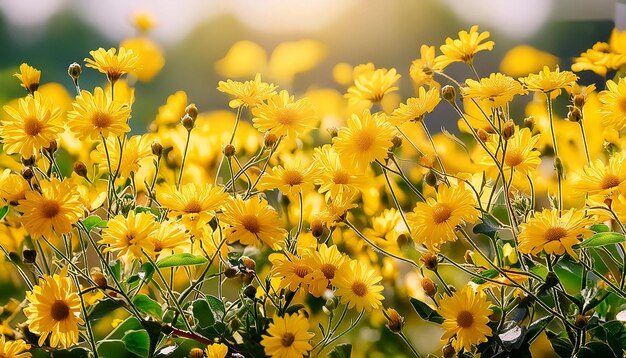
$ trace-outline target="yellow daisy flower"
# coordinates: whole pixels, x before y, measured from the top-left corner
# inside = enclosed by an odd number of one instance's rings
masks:
[[[541,163],[541,153],[538,149],[538,145],[541,135],[539,134],[533,136],[529,128],[517,128],[515,134],[507,141],[507,145],[503,163],[504,175],[509,181],[510,170],[513,169],[517,172],[526,175],[534,171]],[[495,140],[486,143],[486,146],[491,153],[495,153],[497,158],[501,158],[501,153],[502,149]],[[490,170],[495,170],[493,160],[485,151],[479,162]]]
[[[310,279],[309,286],[309,292],[316,297],[321,297],[330,286],[338,271],[346,261],[346,256],[339,252],[336,245],[333,245],[329,247],[325,244],[320,244],[316,250],[309,250],[308,254],[304,257],[305,263],[313,270],[309,275]]]
[[[573,250],[572,246],[580,242],[580,240],[591,235],[593,232],[585,227],[593,223],[586,217],[584,212],[574,209],[567,210],[561,213],[556,209],[545,209],[539,213],[535,213],[533,218],[520,226],[520,234],[518,237],[519,244],[518,248],[521,253],[536,255],[543,251],[548,254],[562,255],[567,252],[572,257],[577,258],[576,254]]]
[[[410,70],[410,75],[416,86],[421,86],[426,85],[430,87],[438,87],[438,83],[434,79],[435,51],[435,46],[430,46],[423,44],[420,48],[420,58],[416,59],[411,63]]]
[[[26,89],[29,93],[33,93],[38,90],[40,82],[41,71],[31,66],[26,63],[22,63],[19,68],[20,72],[13,75],[18,78],[21,82],[21,86]]]
[[[123,40],[120,45],[137,56],[137,66],[134,66],[128,73],[135,77],[140,81],[145,82],[151,81],[161,70],[165,64],[165,60],[161,48],[153,41],[145,37],[139,37]]]
[[[369,179],[365,174],[351,166],[346,167],[342,162],[335,148],[330,145],[323,145],[325,146],[315,148],[313,156],[314,164],[312,164],[321,170],[317,179],[316,184],[320,185],[319,192],[325,195],[327,200],[337,196],[342,193],[346,193],[348,196],[368,188]]]
[[[273,166],[270,170],[263,174],[257,186],[259,190],[265,190],[278,189],[285,195],[295,196],[299,193],[314,189],[314,184],[318,177],[318,170],[316,166],[310,164],[306,166],[302,165],[299,161],[294,161],[283,166]]]
[[[369,312],[383,307],[381,302],[385,297],[380,293],[385,288],[379,283],[383,278],[377,274],[375,270],[369,267],[366,263],[355,260],[342,264],[332,281],[333,285],[337,288],[336,294],[341,298],[341,303],[346,304],[350,308],[354,307],[359,311],[365,310]]]
[[[471,346],[487,341],[487,337],[491,336],[492,332],[488,325],[489,317],[493,312],[490,308],[490,303],[483,292],[475,292],[471,286],[466,286],[451,297],[446,296],[440,300],[438,311],[445,320],[442,324],[442,328],[446,331],[442,336],[442,340],[449,340],[454,338],[453,345],[458,352],[462,348],[467,352],[471,352]]]
[[[165,221],[161,222],[155,235],[150,238],[152,240],[153,250],[155,257],[160,256],[160,257],[172,254],[190,251],[191,243],[190,238],[186,235],[184,226],[176,221],[167,220]]]
[[[271,357],[282,358],[301,358],[308,355],[309,351],[313,348],[310,341],[314,334],[308,331],[309,327],[308,319],[304,316],[297,313],[291,314],[287,314],[283,317],[274,316],[266,332],[268,334],[262,336],[261,344],[264,348],[265,354]]]
[[[494,45],[493,41],[482,42],[490,37],[490,33],[486,31],[479,33],[478,30],[478,25],[473,25],[470,30],[469,33],[464,30],[458,33],[459,39],[453,39],[449,37],[445,40],[445,44],[440,47],[442,55],[436,57],[435,60],[434,68],[438,70],[443,70],[450,64],[456,62],[463,62],[471,64],[476,53],[486,50],[491,51]]]
[[[326,227],[334,227],[338,223],[342,222],[350,209],[357,207],[357,205],[353,202],[357,194],[344,192],[334,197],[327,199],[325,207],[321,212],[317,214],[315,218],[321,221]]]
[[[269,98],[266,103],[260,103],[257,107],[252,110],[253,120],[253,126],[262,132],[272,133],[278,137],[285,136],[295,138],[296,136],[304,134],[315,128],[319,120],[313,106],[307,98],[296,100],[284,89],[280,93]]]
[[[7,105],[2,108],[9,116],[1,121],[0,134],[2,138],[4,151],[8,154],[15,154],[19,153],[22,157],[27,158],[37,154],[41,149],[49,147],[51,143],[56,141],[60,133],[63,132],[63,124],[61,118],[61,111],[55,107],[51,100],[42,96],[39,92],[35,93],[19,100],[17,108]]]
[[[584,167],[582,173],[578,174],[572,185],[572,189],[583,195],[587,194],[602,197],[602,201],[606,197],[615,197],[619,194],[626,194],[626,166],[624,162],[624,153],[615,153],[609,160],[607,164],[599,159]]]
[[[276,94],[276,90],[278,86],[261,81],[261,75],[257,74],[254,80],[243,82],[229,80],[225,81],[219,81],[217,89],[221,92],[234,96],[235,98],[228,103],[231,108],[238,108],[244,106],[251,107],[255,107]]]
[[[29,330],[40,335],[38,344],[43,345],[48,337],[50,338],[49,346],[54,347],[60,346],[64,348],[72,347],[78,343],[79,335],[78,325],[83,325],[85,321],[80,317],[81,311],[81,300],[71,279],[67,275],[67,268],[52,276],[46,275],[39,279],[39,284],[33,287],[32,291],[26,293],[28,305],[24,310]]]
[[[281,249],[286,234],[286,230],[282,228],[281,222],[277,212],[274,208],[270,206],[266,200],[259,197],[254,197],[244,201],[240,196],[229,200],[225,207],[225,211],[220,217],[221,221],[230,226],[224,233],[230,243],[239,241],[243,245],[253,245],[259,247],[265,244],[275,250]]]
[[[436,88],[431,88],[430,90],[426,91],[424,87],[419,87],[418,92],[418,96],[407,100],[406,104],[401,103],[399,107],[393,111],[389,118],[389,122],[395,126],[399,126],[408,121],[421,121],[426,113],[431,113],[439,103],[441,99],[439,95],[439,90]]]
[[[408,235],[408,231],[399,211],[394,208],[386,209],[379,215],[371,218],[371,227],[364,230],[363,234],[374,241],[377,245],[389,252],[395,253],[399,253],[398,242],[399,235]]]
[[[562,89],[571,90],[575,85],[578,78],[575,74],[569,71],[561,71],[557,65],[554,71],[551,71],[548,66],[544,66],[542,71],[537,74],[531,74],[526,77],[519,78],[519,81],[522,82],[529,91],[543,92],[550,95],[551,98],[555,98],[560,94]]]
[[[105,141],[107,146],[105,151],[103,142],[99,142],[96,148],[92,153],[91,158],[99,165],[100,169],[104,172],[118,173],[119,177],[125,178],[129,178],[132,173],[137,173],[141,166],[154,166],[151,147],[152,141],[146,136],[137,135],[129,138],[123,142],[123,148],[121,162],[120,159],[120,146],[116,137],[109,136]],[[109,161],[111,165],[109,169]],[[108,160],[107,157],[107,150],[108,152]]]
[[[590,70],[601,76],[606,77],[607,71],[617,69],[626,63],[626,55],[610,52],[610,47],[608,43],[602,42],[598,42],[589,49],[574,59],[574,62],[571,67],[573,72],[578,72],[588,70]]]
[[[87,91],[83,90],[73,103],[73,110],[68,113],[68,127],[82,140],[89,138],[94,139],[99,139],[100,134],[106,138],[111,134],[115,136],[119,136],[131,130],[127,122],[131,113],[131,109],[128,105],[112,100],[110,95],[106,94],[101,87],[96,87],[93,94]]]
[[[138,58],[132,50],[128,50],[124,47],[120,47],[118,52],[114,47],[107,50],[103,48],[89,52],[93,59],[85,58],[86,66],[97,70],[102,73],[106,74],[108,79],[111,83],[115,83],[123,74],[133,71],[137,67]]]
[[[474,98],[478,100],[485,101],[492,107],[498,107],[503,106],[512,101],[515,95],[525,94],[527,93],[520,82],[508,76],[498,73],[493,73],[487,78],[481,78],[480,82],[471,79],[467,79],[466,82],[467,87],[462,87],[462,95],[465,97]]]
[[[607,90],[600,92],[599,97],[601,104],[600,112],[602,116],[602,123],[608,127],[612,127],[618,131],[622,130],[626,125],[626,79],[620,78],[617,83],[612,80],[608,80],[606,83]]]
[[[4,205],[17,205],[20,200],[25,199],[26,192],[30,190],[29,184],[21,175],[14,173],[9,169],[5,169],[0,176],[0,199]]]
[[[366,108],[360,116],[354,114],[348,119],[347,126],[339,129],[337,137],[333,138],[333,144],[343,163],[347,165],[352,165],[359,169],[363,170],[367,167],[375,160],[383,162],[388,154],[388,150],[392,145],[391,141],[395,135],[396,131],[387,120],[385,115],[380,113],[372,114]]]
[[[31,236],[36,239],[42,236],[49,238],[52,236],[53,231],[59,235],[70,233],[73,225],[83,216],[83,207],[80,201],[79,194],[75,187],[67,181],[60,181],[55,178],[49,181],[40,180],[40,191],[28,191],[25,195],[25,199],[19,201],[18,210],[23,213],[21,218],[22,224]]]
[[[206,358],[224,358],[227,356],[228,352],[228,348],[225,344],[219,343],[214,343],[210,345],[205,349]]]
[[[31,346],[21,339],[15,340],[7,341],[3,334],[0,338],[0,357],[11,358],[29,358],[33,356],[28,351],[30,350]]]
[[[154,250],[153,240],[151,239],[158,233],[159,224],[155,221],[155,217],[149,213],[141,213],[137,214],[131,210],[126,217],[123,215],[118,215],[108,221],[107,228],[103,229],[102,234],[102,239],[97,243],[101,245],[109,245],[103,250],[106,252],[117,252],[119,257],[124,257],[129,260],[141,260],[144,251],[148,254],[152,254]]]
[[[349,87],[345,96],[351,104],[357,104],[363,102],[369,103],[370,108],[373,103],[379,103],[383,98],[387,94],[398,90],[397,83],[401,75],[397,74],[395,67],[389,70],[382,68],[378,69],[365,71],[355,77],[353,86]]]
[[[272,260],[272,277],[281,278],[279,288],[287,288],[292,291],[295,291],[301,287],[308,291],[309,285],[312,281],[310,274],[314,271],[309,265],[307,261],[287,252],[286,256],[280,254],[280,259],[276,259]]]
[[[473,195],[462,184],[447,186],[441,184],[435,198],[429,198],[424,202],[417,203],[413,211],[406,215],[407,221],[411,228],[412,236],[413,240],[420,244],[424,245],[429,249],[435,251],[439,251],[441,244],[451,241],[456,241],[457,237],[455,231],[455,227],[463,223],[475,223],[478,219],[478,212],[476,208],[476,201]]]

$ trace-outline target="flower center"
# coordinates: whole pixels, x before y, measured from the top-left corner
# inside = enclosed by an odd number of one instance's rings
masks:
[[[112,119],[110,115],[106,113],[101,112],[97,112],[93,114],[92,119],[91,121],[94,126],[98,128],[106,128],[110,126],[112,121]]]
[[[293,270],[296,275],[301,278],[303,278],[309,274],[311,270],[309,267],[302,265],[297,265],[299,266],[295,266]]]
[[[466,328],[471,327],[474,321],[474,318],[472,313],[464,310],[458,313],[456,321],[457,321],[457,325],[462,328]]]
[[[299,185],[303,183],[304,179],[303,175],[298,171],[296,170],[285,170],[283,174],[283,180],[287,185],[292,186]]]
[[[66,319],[70,316],[70,308],[65,301],[61,300],[57,300],[52,304],[50,313],[52,318],[56,321],[62,321]]]
[[[163,250],[163,246],[161,241],[159,240],[155,240],[154,243],[154,252],[158,253],[162,251]]]
[[[335,277],[336,267],[336,266],[331,264],[325,263],[327,264],[323,264],[320,268],[320,271],[323,273],[326,278],[326,279],[330,280],[334,278]]]
[[[352,283],[351,289],[353,293],[357,296],[361,297],[365,296],[368,292],[368,289],[365,283],[360,281],[359,281]]]
[[[256,234],[260,232],[260,224],[258,218],[254,215],[246,215],[241,218],[241,223],[244,228],[248,231],[253,234]]]
[[[618,176],[614,174],[610,173],[607,173],[603,178],[601,184],[601,188],[604,189],[608,189],[616,187],[620,184],[620,180]]]
[[[350,176],[348,172],[344,170],[339,170],[334,173],[333,182],[336,184],[342,184],[344,185],[349,183]]]
[[[293,125],[296,121],[296,115],[293,110],[287,109],[283,110],[277,114],[277,118],[276,119],[278,123],[284,126],[288,126]]]
[[[559,240],[567,236],[567,231],[565,228],[559,227],[550,227],[545,233],[545,240],[549,242]]]
[[[60,210],[60,206],[58,202],[54,200],[44,200],[41,204],[41,210],[42,216],[49,219],[54,217],[57,216]]]
[[[281,344],[285,347],[290,347],[293,343],[295,341],[295,337],[293,333],[289,332],[285,332],[287,333],[284,333],[281,339]]]
[[[196,200],[190,200],[192,201],[187,202],[183,210],[186,213],[198,213],[202,212],[202,207],[200,203]]]
[[[446,204],[442,203],[438,203],[434,208],[433,213],[433,219],[436,224],[440,224],[445,222],[450,218],[452,213],[452,209]]]
[[[361,152],[365,152],[371,149],[375,141],[375,137],[374,137],[373,133],[370,133],[366,130],[361,130],[356,132],[354,137],[354,141],[357,149]]]
[[[622,113],[626,113],[626,98],[623,98],[619,101],[618,106],[619,108]]]
[[[508,152],[507,151],[505,158],[505,164],[510,167],[514,167],[522,163],[524,158],[520,152],[516,150],[512,150]]]
[[[42,131],[44,127],[42,123],[36,118],[32,117],[28,117],[24,119],[24,132],[29,136],[36,136]]]

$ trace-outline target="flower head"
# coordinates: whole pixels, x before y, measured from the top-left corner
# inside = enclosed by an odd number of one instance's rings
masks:
[[[365,310],[369,312],[378,309],[383,306],[381,302],[384,298],[380,292],[385,288],[379,284],[382,278],[376,271],[363,262],[353,260],[343,264],[335,275],[335,277],[332,281],[333,285],[337,287],[336,294],[341,298],[341,302],[345,304],[350,308],[355,308],[359,311]]]
[[[7,341],[4,335],[0,336],[0,357],[11,358],[28,358],[32,357],[31,353],[27,352],[30,350],[31,346],[21,339]]]
[[[515,95],[525,94],[526,92],[520,82],[508,76],[498,73],[493,73],[487,78],[481,78],[479,82],[468,78],[466,82],[467,87],[462,88],[462,93],[464,97],[474,98],[478,100],[485,101],[492,107],[499,107],[511,102]]]
[[[436,88],[431,88],[430,90],[426,91],[424,87],[419,87],[418,96],[416,97],[409,98],[405,104],[401,103],[399,107],[393,111],[389,118],[389,120],[393,125],[398,126],[408,121],[418,121],[422,120],[425,114],[433,111],[440,101],[439,90]]]
[[[272,96],[268,99],[267,104],[262,103],[257,107],[252,110],[254,127],[260,131],[274,134],[278,137],[282,136],[286,136],[294,138],[299,135],[303,135],[315,127],[319,120],[311,103],[306,98],[295,100],[293,96],[289,96],[288,92],[284,90],[277,95]]]
[[[212,343],[214,344],[210,344],[205,350],[205,353],[207,358],[224,358],[227,356],[228,352],[228,348],[225,344],[221,343]]]
[[[119,257],[120,256],[130,260],[139,260],[144,257],[143,253],[152,254],[154,250],[154,244],[152,240],[158,229],[158,224],[152,214],[148,213],[136,213],[131,210],[127,216],[121,215],[117,215],[108,222],[107,227],[102,232],[102,239],[97,243],[109,245],[104,252],[117,252]]]
[[[626,63],[626,56],[623,54],[611,52],[609,44],[604,42],[597,42],[593,47],[574,59],[574,63],[572,65],[572,71],[578,72],[586,70],[590,70],[599,75],[605,77],[608,71],[617,69]]]
[[[318,176],[318,168],[314,165],[302,165],[299,161],[295,161],[284,166],[277,165],[273,167],[267,172],[263,174],[258,184],[259,190],[278,189],[284,194],[294,196],[307,190],[313,190]]]
[[[47,148],[51,143],[56,141],[59,135],[63,130],[63,124],[61,120],[61,111],[53,105],[52,101],[42,96],[39,92],[35,93],[19,100],[17,108],[7,105],[3,107],[4,111],[9,115],[5,119],[1,121],[0,134],[2,138],[4,151],[8,154],[14,154],[19,153],[22,157],[27,158],[37,154],[43,148]]]
[[[229,103],[230,108],[238,108],[243,106],[250,107],[255,107],[276,94],[277,85],[262,82],[260,74],[257,74],[254,80],[243,82],[229,80],[225,81],[220,81],[217,88],[221,92],[226,93],[235,97]]]
[[[395,68],[390,69],[380,68],[361,72],[358,76],[355,76],[354,83],[347,91],[345,97],[349,99],[350,103],[355,104],[362,102],[367,102],[370,106],[374,103],[380,102],[385,95],[398,90],[396,84],[401,76],[397,73]]]
[[[569,71],[560,71],[558,65],[555,70],[551,71],[548,66],[544,66],[542,71],[537,74],[531,74],[526,77],[520,78],[519,79],[525,86],[530,91],[542,92],[550,95],[551,98],[555,98],[560,94],[562,89],[571,90],[575,84],[578,78],[575,74]]]
[[[316,250],[310,250],[304,258],[305,261],[312,271],[309,275],[310,277],[309,288],[309,292],[316,297],[321,297],[329,287],[336,276],[339,270],[347,260],[345,255],[340,252],[335,245],[329,247],[325,244],[320,244]]]
[[[93,59],[89,58],[85,58],[86,66],[97,70],[102,73],[106,74],[108,79],[111,83],[115,83],[123,74],[134,71],[137,65],[138,58],[132,50],[128,50],[124,47],[120,47],[118,52],[114,47],[107,50],[103,48],[89,52]]]
[[[294,255],[288,253],[287,256],[284,256],[280,259],[273,261],[272,275],[281,279],[279,286],[281,288],[287,288],[292,291],[296,291],[300,287],[308,291],[309,284],[313,281],[310,275],[314,270],[309,265],[307,261]]]
[[[81,139],[98,139],[100,135],[107,137],[111,134],[115,136],[119,136],[131,130],[127,122],[130,115],[131,110],[128,105],[112,100],[109,94],[105,94],[102,88],[96,87],[93,94],[87,91],[83,90],[73,104],[73,111],[68,112],[68,125],[73,132]]]
[[[266,332],[267,334],[262,336],[261,344],[264,348],[265,354],[272,357],[291,358],[301,358],[308,355],[309,351],[314,347],[309,343],[314,334],[308,331],[309,323],[307,318],[297,313],[291,314],[287,314],[283,317],[274,316]]]
[[[420,50],[420,58],[416,59],[411,63],[410,70],[410,76],[417,86],[421,86],[426,85],[432,87],[438,87],[438,83],[434,79],[434,73],[433,69],[435,64],[435,46],[421,45]]]
[[[602,116],[602,123],[606,126],[612,127],[618,131],[622,129],[626,126],[626,79],[620,78],[617,83],[612,80],[608,80],[606,83],[606,89],[599,94],[599,98],[601,102],[600,112]]]
[[[542,135],[538,134],[533,136],[529,128],[516,129],[515,133],[507,142],[507,147],[504,154],[503,167],[506,176],[510,175],[510,170],[513,169],[517,172],[525,175],[530,173],[536,169],[541,163],[541,153],[537,149],[539,140]],[[481,160],[481,164],[493,169],[493,159],[484,151]],[[498,146],[497,141],[489,141],[486,145],[487,149],[492,153],[503,149]]]
[[[265,244],[274,249],[278,249],[282,246],[286,232],[282,227],[279,216],[275,209],[270,206],[266,200],[259,197],[253,197],[247,200],[243,200],[239,195],[238,197],[229,200],[225,207],[225,211],[221,216],[221,221],[230,226],[225,230],[225,235],[230,243],[239,241],[242,245],[251,245],[259,247]]]
[[[620,194],[626,194],[626,163],[624,163],[625,156],[621,153],[615,153],[609,160],[607,164],[599,159],[585,166],[582,172],[578,175],[573,184],[573,189],[581,194],[587,194],[591,196],[600,196],[602,201],[607,197],[615,198]]]
[[[47,338],[50,337],[50,347],[60,346],[64,348],[72,347],[78,343],[79,335],[78,325],[83,325],[85,321],[80,317],[81,311],[81,300],[71,279],[66,276],[67,268],[60,273],[52,276],[44,275],[33,289],[25,294],[29,304],[24,310],[29,330],[40,335],[38,344],[43,345]]]
[[[486,31],[479,33],[478,30],[478,25],[473,25],[470,30],[469,33],[464,30],[458,33],[459,39],[453,39],[448,37],[445,42],[440,48],[442,55],[436,57],[435,60],[434,68],[438,70],[442,70],[450,64],[456,62],[463,62],[471,64],[476,53],[486,50],[491,51],[494,45],[493,41],[482,42],[490,37],[490,33]]]
[[[343,193],[350,195],[368,187],[368,179],[362,171],[356,169],[352,166],[345,166],[335,148],[330,145],[325,145],[314,149],[313,160],[314,158],[314,165],[321,169],[321,171],[317,179],[316,184],[320,185],[319,192],[326,193],[326,199],[328,200]]]
[[[445,331],[442,337],[443,340],[449,340],[455,338],[453,345],[458,351],[463,347],[466,351],[470,351],[472,345],[487,341],[487,337],[492,335],[491,328],[487,325],[489,318],[493,311],[489,308],[490,304],[483,292],[475,292],[473,288],[468,285],[450,297],[445,297],[440,300],[438,311],[444,319],[442,326]]]
[[[19,68],[20,72],[13,75],[21,81],[21,86],[27,90],[31,93],[33,93],[38,90],[40,82],[41,71],[31,66],[26,63],[22,63]]]

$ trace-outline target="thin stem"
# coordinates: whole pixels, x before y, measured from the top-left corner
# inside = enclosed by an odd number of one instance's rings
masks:
[[[409,348],[410,348],[415,357],[420,358],[421,358],[421,356],[413,346],[408,339],[405,334],[401,331],[398,332],[398,334]]]
[[[558,152],[558,147],[554,128],[553,107],[552,100],[549,93],[547,93],[547,108],[549,119],[552,142],[555,156],[555,170],[557,174],[557,178],[558,182],[557,184],[558,196],[558,209],[560,213],[563,209],[562,184],[562,168],[556,166],[561,166],[560,162],[560,158]]]
[[[188,151],[188,149],[190,141],[191,131],[193,129],[189,129],[188,131],[187,129],[187,136],[186,140],[182,159],[181,164],[178,181],[176,187],[178,189],[179,189],[182,182],[184,168]]]

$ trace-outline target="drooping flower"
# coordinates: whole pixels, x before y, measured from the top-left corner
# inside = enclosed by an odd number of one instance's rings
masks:
[[[68,125],[73,132],[81,139],[91,138],[92,139],[99,139],[100,135],[107,137],[110,135],[119,136],[131,130],[127,122],[131,112],[131,108],[128,105],[112,100],[110,95],[105,93],[102,88],[96,87],[93,94],[87,91],[83,90],[73,104],[73,110],[68,113]]]
[[[401,76],[397,73],[395,68],[389,69],[382,68],[380,69],[376,69],[364,71],[357,76],[355,76],[354,83],[351,87],[349,87],[345,96],[351,104],[357,104],[361,102],[366,102],[370,106],[381,101],[385,95],[398,90],[397,83]]]
[[[543,92],[552,98],[556,98],[560,94],[562,89],[571,90],[575,84],[579,77],[569,71],[561,71],[557,65],[554,71],[551,71],[548,66],[544,66],[542,71],[537,74],[531,74],[526,77],[519,78],[520,82],[522,82],[529,91]]]
[[[469,33],[464,30],[458,33],[459,38],[457,39],[447,38],[444,45],[440,46],[440,48],[442,55],[436,57],[435,60],[434,68],[438,70],[443,70],[450,64],[456,62],[463,62],[471,64],[476,53],[486,50],[491,51],[494,45],[493,41],[482,42],[490,37],[490,33],[486,31],[478,33],[478,25],[473,25],[470,30]]]
[[[617,83],[612,80],[608,80],[606,83],[606,90],[600,92],[599,97],[601,104],[600,112],[602,116],[602,123],[606,126],[612,127],[616,130],[619,131],[626,126],[626,80],[621,77]]]
[[[467,352],[471,351],[471,346],[487,341],[487,337],[492,335],[491,328],[487,325],[489,318],[493,311],[489,308],[490,304],[483,292],[475,292],[471,286],[466,286],[451,297],[445,297],[440,300],[438,311],[445,320],[441,325],[445,332],[442,337],[443,341],[453,339],[453,345],[458,351],[462,348]]]
[[[423,120],[424,115],[433,111],[440,101],[439,90],[436,88],[431,88],[430,90],[426,91],[424,87],[419,87],[418,96],[416,97],[409,98],[405,104],[401,103],[399,107],[393,111],[388,120],[395,126],[399,126],[408,121],[419,121]]]
[[[343,264],[335,275],[335,277],[332,281],[333,285],[337,287],[336,294],[341,298],[341,302],[345,304],[350,308],[355,308],[359,311],[365,310],[369,312],[382,307],[381,301],[385,298],[380,292],[385,288],[380,283],[382,277],[377,274],[375,270],[363,262],[353,260]]]
[[[19,68],[20,72],[13,75],[18,78],[21,82],[21,86],[26,89],[29,93],[33,93],[39,89],[40,81],[41,71],[31,66],[26,63],[22,63]]]
[[[144,257],[143,251],[147,254],[152,254],[154,250],[154,245],[152,239],[156,234],[159,226],[152,214],[148,213],[136,213],[131,210],[127,216],[121,215],[117,215],[108,221],[107,227],[102,232],[102,239],[97,243],[108,245],[103,251],[117,253],[119,257],[124,257],[129,260],[139,260]]]
[[[68,348],[77,344],[79,337],[78,325],[83,325],[84,321],[81,317],[81,302],[75,286],[71,279],[67,275],[67,268],[52,276],[44,275],[39,281],[38,285],[34,286],[32,290],[25,294],[29,304],[24,310],[29,330],[40,335],[38,344],[43,345],[47,338],[50,337],[50,346]]]
[[[278,137],[285,136],[295,138],[299,135],[303,135],[313,129],[319,121],[314,108],[307,98],[295,100],[287,91],[283,90],[280,93],[269,98],[266,103],[262,103],[257,107],[252,110],[254,127],[260,131],[274,134]]]
[[[22,157],[27,158],[37,154],[41,149],[49,147],[51,143],[56,141],[59,135],[63,130],[63,124],[61,120],[61,113],[48,98],[43,97],[39,92],[35,93],[19,100],[17,108],[7,105],[3,107],[4,111],[9,115],[5,119],[1,121],[0,134],[2,138],[4,151],[8,154],[14,154],[19,153]]]
[[[499,107],[511,102],[515,95],[525,94],[526,92],[520,82],[508,76],[498,73],[493,73],[487,78],[482,78],[478,81],[470,79],[465,80],[467,87],[463,87],[462,92],[463,96],[487,102],[492,107]]]
[[[107,79],[112,83],[114,83],[124,74],[131,72],[137,67],[138,57],[134,52],[123,47],[119,47],[119,51],[113,47],[108,50],[101,48],[89,52],[92,58],[85,58],[86,66],[98,70],[98,71],[107,75]]]
[[[254,80],[243,82],[229,80],[219,82],[217,89],[222,92],[236,97],[229,102],[229,106],[232,108],[238,108],[243,106],[254,107],[275,95],[277,87],[273,84],[262,82],[260,74],[257,74]]]
[[[278,214],[275,209],[270,206],[266,200],[259,197],[254,197],[244,201],[240,196],[229,200],[225,206],[225,210],[220,217],[221,221],[229,226],[225,231],[225,235],[229,242],[239,242],[244,245],[251,245],[261,247],[263,243],[276,250],[282,246],[286,233],[281,224]]]
[[[261,344],[264,348],[265,354],[274,358],[301,358],[308,355],[309,351],[314,347],[309,343],[314,334],[308,331],[309,323],[306,317],[297,313],[292,314],[287,314],[283,317],[274,316],[266,332],[268,334],[262,336]]]

